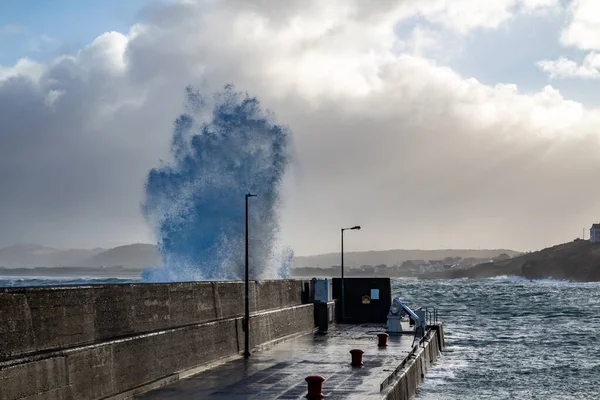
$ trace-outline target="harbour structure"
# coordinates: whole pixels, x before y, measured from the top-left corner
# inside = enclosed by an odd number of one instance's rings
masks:
[[[600,223],[596,223],[592,225],[590,229],[590,239],[589,237],[590,242],[595,243],[600,243]]]
[[[402,329],[389,330],[388,315],[399,314],[392,304],[390,278],[345,278],[346,319],[340,324],[339,295],[342,283],[337,279],[323,283],[297,280],[251,281],[249,287],[250,319],[244,324],[244,282],[207,282],[73,286],[0,289],[0,400],[33,399],[79,399],[174,398],[303,398],[323,395],[328,398],[409,399],[444,348],[443,328],[432,308],[406,312],[398,320]],[[244,359],[244,338],[246,325],[248,329],[250,356]]]

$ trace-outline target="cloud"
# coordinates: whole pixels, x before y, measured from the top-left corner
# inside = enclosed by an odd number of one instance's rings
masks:
[[[28,59],[20,59],[14,66],[10,67],[4,67],[0,66],[0,83],[7,80],[12,78],[23,79],[34,82],[38,81],[45,70],[45,66],[41,64]]]
[[[573,0],[569,8],[570,20],[567,26],[563,31],[561,35],[561,41],[564,45],[586,50],[600,50],[600,3],[595,0]]]
[[[600,78],[600,54],[593,52],[586,56],[582,64],[578,64],[576,62],[565,57],[561,57],[556,60],[544,60],[537,63],[538,66],[544,71],[548,73],[551,78],[572,78],[595,79]]]
[[[62,56],[42,65],[26,59],[0,72],[0,184],[2,191],[0,244],[36,241],[59,246],[91,246],[153,240],[140,212],[145,175],[162,158],[168,158],[174,118],[182,111],[186,85],[194,84],[211,91],[229,82],[259,98],[294,134],[297,155],[293,173],[286,180],[286,206],[282,211],[284,239],[300,254],[336,250],[340,226],[358,223],[366,228],[349,239],[348,248],[437,247],[497,247],[534,248],[573,238],[597,213],[595,199],[600,196],[596,173],[599,165],[597,129],[600,112],[567,99],[550,86],[531,94],[522,94],[514,84],[485,85],[425,58],[431,42],[421,42],[420,53],[401,46],[412,39],[395,35],[396,23],[418,17],[462,35],[479,28],[492,29],[521,14],[551,8],[556,2],[503,0],[498,2],[392,1],[294,1],[273,3],[234,0],[207,2],[187,1],[146,9],[143,21],[126,33],[108,32],[72,56]]]
[[[594,0],[573,0],[567,9],[568,21],[560,36],[560,41],[562,45],[576,48],[582,50],[591,50],[581,63],[565,57],[560,57],[555,60],[542,60],[537,63],[538,67],[548,74],[552,78],[568,78],[597,79],[600,75],[600,56],[594,50],[600,50],[600,3]]]
[[[543,12],[558,9],[560,4],[558,0],[497,0],[493,1],[461,0],[450,1],[442,0],[421,1],[415,0],[402,2],[404,6],[400,8],[399,16],[404,18],[417,15],[422,17],[431,23],[465,34],[475,29],[494,29],[519,15]]]

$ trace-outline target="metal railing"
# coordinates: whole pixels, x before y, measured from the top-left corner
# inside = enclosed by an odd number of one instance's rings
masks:
[[[426,322],[428,325],[437,324],[438,322],[438,311],[436,307],[420,307],[416,310],[424,310],[426,314]]]

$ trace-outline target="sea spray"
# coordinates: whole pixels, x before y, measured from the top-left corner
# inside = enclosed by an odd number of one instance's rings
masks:
[[[278,242],[280,197],[282,182],[290,157],[290,130],[275,123],[272,113],[263,111],[257,99],[236,91],[230,84],[221,91],[208,98],[192,88],[187,89],[186,111],[175,122],[171,151],[172,160],[149,172],[145,186],[146,196],[142,211],[155,230],[164,267],[144,270],[143,279],[149,281],[169,281],[242,279],[244,269],[245,208],[244,195],[250,192],[258,196],[250,199],[249,216],[249,272],[252,279],[285,277],[293,254],[289,248],[282,247]]]

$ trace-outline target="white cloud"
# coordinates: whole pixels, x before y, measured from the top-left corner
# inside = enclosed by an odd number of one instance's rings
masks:
[[[571,46],[586,50],[600,50],[600,3],[596,0],[573,0],[569,10],[571,19],[568,25],[563,31],[561,35],[561,41],[564,45]]]
[[[18,77],[25,78],[34,81],[38,81],[40,77],[44,72],[46,68],[43,64],[38,63],[28,59],[20,59],[14,66],[10,67],[4,67],[0,65],[0,83],[5,80]]]
[[[77,56],[77,63],[83,68],[87,70],[98,69],[111,73],[122,73],[125,69],[125,52],[129,39],[126,35],[116,32],[109,32],[102,35],[97,38],[89,45],[80,50]]]
[[[46,95],[45,100],[45,102],[44,102],[46,106],[51,107],[64,93],[64,91],[56,90],[49,90]]]
[[[145,22],[127,34],[105,33],[74,56],[61,57],[44,65],[26,61],[0,71],[0,118],[5,126],[0,132],[0,186],[4,194],[0,220],[4,221],[0,244],[18,241],[41,241],[49,244],[92,246],[114,241],[122,243],[151,238],[139,212],[145,172],[167,154],[173,120],[181,110],[184,86],[195,83],[209,90],[230,82],[256,96],[293,130],[298,153],[296,174],[283,215],[285,237],[300,254],[334,250],[340,226],[355,222],[365,226],[354,248],[507,246],[533,248],[571,238],[593,217],[600,190],[594,183],[599,164],[597,130],[600,112],[568,100],[550,86],[534,94],[523,94],[512,84],[489,86],[423,58],[412,48],[397,52],[409,38],[398,38],[393,30],[399,19],[418,15],[463,33],[476,27],[494,28],[517,13],[553,6],[555,2],[508,1],[352,2],[293,1],[277,3],[234,0],[217,2],[188,2],[167,5],[148,12]],[[434,44],[427,40],[414,48],[429,49]],[[420,38],[431,38],[424,30]]]
[[[596,79],[600,77],[600,55],[594,51],[600,49],[600,2],[593,0],[573,0],[568,7],[568,23],[561,33],[560,40],[563,45],[577,48],[581,50],[591,50],[581,63],[565,57],[560,57],[555,60],[542,60],[536,64],[544,71],[549,74],[550,78],[571,78]]]
[[[404,6],[400,8],[400,16],[405,17],[419,15],[433,23],[464,34],[476,28],[493,29],[498,28],[501,24],[520,14],[552,10],[559,7],[559,0],[496,0],[490,1],[468,0],[434,0],[426,1],[414,0],[403,2]]]
[[[561,57],[556,60],[544,60],[537,63],[542,70],[548,73],[551,78],[573,78],[596,79],[600,78],[600,54],[593,52],[586,56],[582,64],[578,64],[578,63],[565,57]]]

